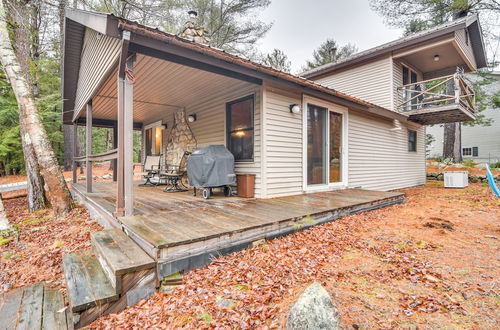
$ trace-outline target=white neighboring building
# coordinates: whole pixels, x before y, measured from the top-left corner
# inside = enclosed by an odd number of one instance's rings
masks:
[[[472,158],[478,163],[492,163],[500,161],[500,108],[488,108],[481,113],[487,118],[493,119],[491,126],[462,126],[462,155],[464,159]],[[428,147],[429,151],[428,156],[430,158],[442,156],[443,150],[443,124],[426,127],[426,133],[433,135],[435,141]],[[500,72],[488,74],[496,79],[492,84],[482,86],[486,93],[492,95],[500,91]],[[468,78],[473,81],[481,79],[479,75],[468,75]]]

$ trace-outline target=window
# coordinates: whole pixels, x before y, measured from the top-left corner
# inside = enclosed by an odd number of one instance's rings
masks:
[[[412,105],[415,105],[418,103],[418,98],[413,98],[417,94],[414,90],[419,90],[420,86],[416,84],[418,79],[417,73],[406,66],[402,64],[402,71],[403,85],[407,86],[404,91],[403,101],[412,100],[408,103],[404,110],[412,110],[416,108]]]
[[[468,47],[469,44],[469,35],[468,30],[467,28],[463,29],[465,30],[465,42]]]
[[[145,149],[146,155],[160,155],[162,146],[162,129],[161,122],[160,122],[145,126]]]
[[[408,151],[411,152],[416,152],[417,150],[417,132],[413,130],[408,130]]]
[[[254,151],[254,94],[231,102],[226,104],[227,132],[227,146],[230,151],[234,155],[235,161],[253,161]]]
[[[462,150],[462,156],[469,157],[478,157],[478,147],[463,147]]]

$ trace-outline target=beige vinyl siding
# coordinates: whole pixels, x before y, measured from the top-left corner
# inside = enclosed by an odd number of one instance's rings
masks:
[[[267,197],[274,197],[301,194],[303,192],[302,185],[302,154],[303,150],[302,139],[302,115],[290,113],[289,104],[302,104],[301,94],[292,94],[268,87],[266,91],[265,119],[266,117],[265,130],[265,145],[266,165],[265,169],[266,177],[266,187]]]
[[[467,40],[466,33],[465,29],[461,29],[456,31],[455,32],[455,39],[458,45],[464,53],[467,58],[472,64],[474,68],[477,68],[477,66],[473,52],[472,45],[469,39],[467,43]]]
[[[237,162],[235,166],[236,173],[247,173],[256,174],[255,191],[256,197],[261,197],[261,109],[261,87],[245,82],[236,82],[231,89],[227,89],[221,90],[210,97],[201,100],[196,104],[185,108],[186,115],[192,114],[196,114],[197,118],[195,122],[189,124],[199,147],[215,144],[226,145],[226,103],[249,95],[254,94],[255,105],[254,122],[254,162]],[[157,118],[153,121],[160,120],[168,126],[163,135],[163,148],[165,149],[167,142],[168,135],[173,125],[173,114],[175,110],[165,110],[164,114],[161,118]]]
[[[397,111],[398,111],[398,107],[401,103],[403,101],[403,97],[402,92],[397,88],[403,86],[403,73],[401,61],[393,60],[392,67],[393,65],[393,76],[392,74],[393,80],[393,102],[394,102],[392,110]]]
[[[336,72],[327,77],[321,78],[315,81],[323,85],[359,98],[386,108],[391,109],[391,88],[392,77],[391,75],[392,57],[386,57],[368,63],[356,66],[344,71]]]
[[[424,184],[426,179],[425,168],[425,127],[414,124],[408,126],[401,124],[401,130],[389,130],[394,127],[394,122],[357,114],[351,111],[349,115],[349,146],[348,183],[349,187],[360,187],[364,189],[383,190],[391,190]],[[407,131],[408,127],[417,131],[417,152],[408,152]]]
[[[75,113],[81,110],[92,95],[91,94],[99,85],[114,66],[119,57],[120,47],[120,40],[103,35],[91,29],[87,28],[85,32],[85,36],[83,44],[80,68],[79,72],[77,90],[75,101]]]

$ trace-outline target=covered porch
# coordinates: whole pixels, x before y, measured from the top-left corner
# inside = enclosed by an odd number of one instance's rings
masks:
[[[93,186],[93,192],[88,193],[84,184],[79,183],[73,184],[76,197],[99,219],[105,222],[106,226],[119,228],[125,231],[129,237],[157,262],[159,278],[178,272],[202,266],[218,255],[240,250],[265,239],[270,239],[337,219],[342,216],[402,203],[405,195],[398,192],[386,192],[355,189],[340,190],[306,194],[268,199],[224,198],[221,194],[207,201],[194,196],[189,192],[168,194],[167,198],[160,187],[139,187],[138,182],[134,182],[134,216],[118,217],[113,216],[116,200],[116,183],[96,182]]]
[[[236,173],[256,174],[256,193],[258,197],[260,178],[260,136],[262,83],[260,79],[158,51],[122,40],[117,61],[112,64],[85,104],[78,96],[76,103],[81,105],[80,111],[75,111],[73,118],[75,128],[79,125],[86,125],[86,143],[85,154],[75,158],[74,179],[75,187],[85,187],[85,193],[97,193],[92,171],[92,161],[113,160],[113,183],[107,186],[107,202],[101,201],[109,209],[114,204],[113,216],[130,216],[139,212],[142,205],[135,192],[151,190],[166,205],[178,202],[179,198],[154,187],[146,187],[137,190],[137,175],[133,176],[134,164],[133,153],[140,149],[139,162],[144,163],[149,155],[161,155],[160,168],[167,171],[167,166],[185,167],[183,156],[185,152],[191,152],[200,147],[213,144],[229,145],[229,139],[236,138],[232,142],[242,146],[251,144],[251,150],[243,155],[245,159],[235,163]],[[114,128],[113,149],[99,154],[93,154],[92,138],[93,127]],[[231,112],[231,105],[242,103],[251,107],[251,113],[246,117],[237,111]],[[86,177],[84,185],[77,182],[77,166],[86,163]],[[133,129],[142,131],[140,145],[133,139]],[[228,116],[232,112],[233,125],[228,122]],[[104,36],[95,35],[96,44]],[[109,195],[114,195],[111,203]]]

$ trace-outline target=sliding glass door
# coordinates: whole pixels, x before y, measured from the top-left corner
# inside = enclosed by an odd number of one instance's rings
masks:
[[[322,184],[326,183],[327,178],[326,167],[326,146],[327,116],[326,118],[327,110],[328,109],[309,104],[307,108],[307,184],[310,185]]]
[[[342,114],[334,112],[329,112],[329,183],[337,183],[342,182]]]
[[[344,114],[340,112],[333,111],[327,108],[313,104],[308,104],[306,117],[307,123],[306,159],[307,165],[306,175],[308,188],[318,188],[338,185],[342,185],[344,180],[343,138],[344,134],[343,130]]]

